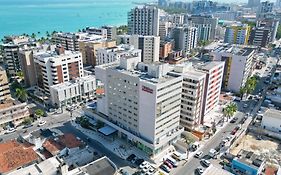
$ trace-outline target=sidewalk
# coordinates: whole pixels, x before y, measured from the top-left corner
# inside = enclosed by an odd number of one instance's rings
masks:
[[[139,150],[135,147],[124,141],[120,139],[116,139],[113,141],[110,140],[105,138],[101,133],[91,130],[83,128],[78,124],[74,123],[76,122],[71,121],[71,123],[74,127],[82,132],[90,138],[100,143],[106,148],[119,157],[123,159],[125,159],[132,154],[135,154],[138,158],[149,159],[147,156],[145,156],[143,152]]]

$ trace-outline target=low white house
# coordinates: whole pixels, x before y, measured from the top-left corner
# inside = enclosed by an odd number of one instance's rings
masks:
[[[268,109],[263,115],[262,121],[261,124],[263,128],[264,129],[277,133],[279,133],[281,136],[281,111],[279,110],[272,109]]]
[[[81,77],[74,80],[56,85],[51,86],[50,89],[51,99],[52,105],[57,107],[66,106],[66,105],[75,103],[87,100],[95,97],[96,85],[96,80],[95,76],[91,75],[83,77]]]

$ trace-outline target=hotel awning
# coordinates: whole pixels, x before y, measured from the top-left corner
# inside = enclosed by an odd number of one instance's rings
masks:
[[[112,134],[117,131],[117,130],[107,125],[103,127],[98,130],[98,131],[106,136],[108,136]]]

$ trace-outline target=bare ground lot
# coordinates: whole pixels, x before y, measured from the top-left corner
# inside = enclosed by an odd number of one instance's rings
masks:
[[[237,145],[231,150],[230,151],[233,155],[237,155],[241,149],[248,151],[251,151],[258,155],[261,155],[268,163],[277,164],[281,165],[281,142],[277,140],[275,140],[264,136],[263,135],[261,140],[258,140],[256,136],[253,134],[250,133],[242,137],[241,141],[237,147]]]

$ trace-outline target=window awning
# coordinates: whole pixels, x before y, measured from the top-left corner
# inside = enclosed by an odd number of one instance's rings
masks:
[[[107,125],[103,127],[98,130],[98,131],[106,136],[108,136],[112,134],[117,131],[116,129],[111,127]]]

